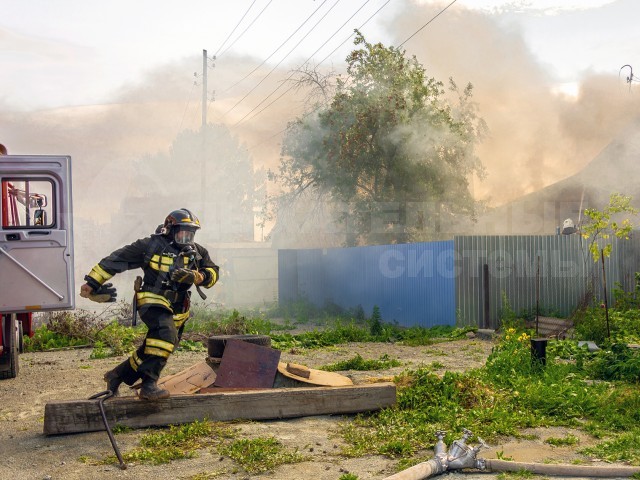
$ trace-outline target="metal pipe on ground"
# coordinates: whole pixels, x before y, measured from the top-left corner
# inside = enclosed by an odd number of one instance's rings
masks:
[[[640,473],[640,467],[624,466],[603,466],[579,465],[557,464],[546,464],[515,462],[496,459],[484,459],[486,471],[497,472],[516,472],[527,471],[536,474],[555,476],[570,476],[574,477],[615,478],[631,477],[635,474]]]

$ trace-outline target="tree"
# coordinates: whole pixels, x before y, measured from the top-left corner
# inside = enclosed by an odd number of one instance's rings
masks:
[[[125,197],[122,209],[135,215],[143,211],[150,217],[162,220],[167,213],[177,208],[184,207],[192,209],[204,226],[199,238],[212,242],[251,242],[254,238],[255,208],[260,197],[259,189],[264,181],[264,171],[254,171],[252,159],[247,150],[223,125],[208,124],[205,128],[198,131],[184,130],[174,140],[169,151],[149,155],[135,162],[136,190]],[[204,158],[204,183],[202,164]],[[148,229],[148,224],[140,227]]]
[[[617,193],[611,193],[608,205],[601,210],[593,208],[585,209],[585,215],[587,219],[580,229],[581,236],[587,241],[587,249],[595,262],[602,260],[602,283],[607,335],[610,339],[609,308],[608,304],[606,280],[605,265],[604,258],[610,256],[612,249],[612,243],[608,240],[612,235],[620,239],[628,240],[633,229],[631,221],[627,218],[620,218],[625,214],[637,215],[638,210],[631,205],[631,197]],[[592,270],[590,281],[586,286],[587,296],[594,290],[595,285],[594,278],[596,271]]]
[[[330,198],[337,216],[344,224],[347,245],[406,242],[439,238],[443,231],[442,224],[459,216],[473,216],[475,204],[469,185],[469,177],[474,174],[482,176],[484,170],[474,153],[474,146],[485,131],[485,124],[476,114],[476,106],[471,101],[473,87],[470,83],[461,94],[451,79],[450,91],[457,96],[457,104],[453,107],[446,97],[442,83],[426,76],[425,70],[415,57],[409,58],[398,48],[368,43],[357,30],[354,45],[360,46],[347,57],[347,77],[337,79],[337,90],[330,102],[313,113],[297,119],[289,125],[283,141],[281,161],[278,174],[271,172],[271,178],[281,183],[286,193],[279,197],[280,202],[289,201],[309,191]]]
[[[612,250],[612,245],[609,239],[614,236],[620,239],[624,239],[628,240],[633,229],[633,225],[628,218],[617,218],[622,214],[627,214],[636,215],[639,211],[631,205],[632,197],[617,193],[612,193],[609,200],[609,204],[601,210],[594,208],[585,209],[584,213],[586,218],[585,224],[579,226],[581,235],[587,242],[587,248],[596,263],[602,256],[609,257]]]

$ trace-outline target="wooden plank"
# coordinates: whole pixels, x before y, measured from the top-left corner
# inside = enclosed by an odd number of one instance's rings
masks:
[[[135,428],[144,428],[152,426],[162,426],[192,422],[197,420],[228,421],[239,419],[265,420],[317,415],[357,413],[376,410],[396,404],[396,389],[394,383],[384,383],[339,387],[314,387],[286,388],[187,395],[176,395],[166,399],[153,402],[140,400],[134,397],[114,397],[103,402],[110,426],[119,425]],[[46,403],[45,408],[44,435],[53,435],[105,430],[97,400],[72,400]]]
[[[205,362],[200,362],[182,371],[175,374],[160,378],[158,385],[162,388],[166,389],[172,394],[189,394],[198,392],[201,388],[210,386],[216,381],[216,374],[212,368]]]

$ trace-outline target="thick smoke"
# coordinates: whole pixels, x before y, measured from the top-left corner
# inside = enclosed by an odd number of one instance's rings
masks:
[[[552,79],[527,47],[517,27],[506,28],[487,15],[455,5],[403,46],[425,66],[428,74],[446,83],[451,76],[461,88],[469,81],[474,85],[474,99],[491,133],[476,151],[487,171],[486,180],[474,182],[475,195],[495,205],[503,204],[574,174],[587,164],[633,119],[640,103],[638,91],[630,90],[618,76],[584,76],[577,99],[553,93]],[[182,130],[197,130],[201,125],[202,57],[196,55],[145,73],[138,83],[121,86],[108,104],[30,112],[0,108],[0,140],[15,154],[70,154],[74,162],[74,206],[76,225],[77,264],[82,271],[90,267],[99,257],[126,242],[132,241],[131,233],[145,223],[151,232],[162,218],[146,218],[142,211],[136,225],[124,224],[111,217],[121,207],[124,199],[141,193],[152,198],[157,192],[141,192],[134,179],[134,161],[167,151]],[[218,59],[209,74],[208,122],[223,123],[247,146],[256,167],[276,168],[279,162],[280,144],[286,124],[304,112],[304,92],[290,93],[277,100],[288,86],[275,90],[297,64],[283,65],[242,101],[245,94],[271,70],[266,65],[238,84],[263,59],[228,55]],[[420,5],[407,1],[397,16],[384,20],[396,46],[441,10],[442,6]],[[174,179],[185,172],[198,172],[198,160],[190,164],[175,165],[174,171],[164,173]],[[100,244],[100,228],[120,232],[111,245]],[[190,191],[176,199],[176,207],[189,205]],[[368,42],[379,42],[364,28],[363,32]],[[611,65],[615,73],[621,65]],[[161,178],[158,171],[149,174]],[[345,65],[335,64],[337,71]],[[271,97],[258,105],[270,93]],[[135,211],[136,205],[126,206]]]
[[[409,54],[416,55],[431,76],[443,81],[452,76],[459,86],[471,82],[474,86],[474,98],[479,107],[479,112],[489,125],[490,135],[478,148],[479,157],[487,169],[488,176],[484,181],[475,183],[476,196],[490,199],[490,204],[499,205],[539,189],[578,172],[632,120],[640,105],[640,96],[631,94],[618,75],[604,76],[586,75],[582,81],[577,99],[554,93],[552,80],[525,44],[521,33],[515,27],[507,29],[485,14],[461,8],[452,8],[404,46]],[[399,16],[389,23],[398,44],[423,25],[423,20],[433,17],[443,7],[408,5]],[[611,65],[611,72],[617,72],[621,65]]]

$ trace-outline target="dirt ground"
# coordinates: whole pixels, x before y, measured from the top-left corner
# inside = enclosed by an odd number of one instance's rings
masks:
[[[319,416],[277,421],[245,422],[235,424],[246,437],[273,436],[288,447],[300,449],[310,460],[297,464],[280,466],[273,471],[257,475],[248,474],[215,451],[200,450],[197,458],[173,462],[169,465],[153,466],[134,464],[122,471],[117,464],[101,465],[80,462],[81,457],[100,460],[114,453],[106,432],[51,436],[43,436],[44,405],[51,401],[82,399],[104,390],[103,373],[125,358],[90,359],[90,348],[51,352],[25,353],[20,356],[20,375],[15,379],[0,381],[0,480],[31,480],[140,479],[161,478],[190,479],[199,474],[204,478],[297,480],[301,479],[336,480],[349,471],[360,479],[383,479],[396,472],[397,460],[376,456],[345,458],[339,454],[341,441],[334,433],[339,423],[351,421],[349,416]],[[343,372],[357,384],[370,381],[370,377],[390,378],[405,369],[438,362],[443,365],[437,371],[453,370],[459,371],[482,366],[493,345],[492,341],[473,338],[429,346],[413,347],[389,344],[351,344],[299,354],[283,351],[281,360],[307,365],[312,368],[351,358],[358,352],[362,357],[377,359],[384,353],[403,362],[402,366],[380,372]],[[514,461],[570,463],[579,457],[572,448],[553,447],[543,442],[548,437],[561,437],[570,432],[565,429],[541,429],[532,432],[540,437],[535,440],[519,441],[508,439],[482,450],[478,456],[485,458],[512,457]],[[171,358],[164,374],[176,373],[205,359],[207,353],[178,351]],[[120,451],[125,452],[137,446],[144,429],[116,435]],[[449,480],[497,478],[497,473],[465,473],[447,473]],[[580,448],[593,442],[580,432],[572,432],[580,438]]]

